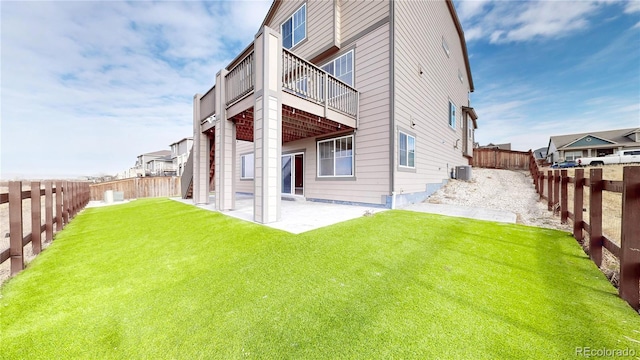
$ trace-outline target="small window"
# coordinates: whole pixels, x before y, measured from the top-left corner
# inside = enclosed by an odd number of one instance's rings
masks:
[[[303,4],[296,12],[281,25],[281,32],[283,43],[283,47],[290,49],[294,47],[306,38],[306,4]]]
[[[415,168],[415,137],[404,133],[399,131],[399,166],[404,167]]]
[[[461,83],[463,83],[464,78],[462,73],[460,69],[458,69],[458,77]]]
[[[353,49],[321,67],[324,70],[328,73],[334,76],[340,80],[352,86],[354,82],[353,77]]]
[[[454,129],[456,128],[456,107],[450,100],[449,102],[449,126]]]
[[[448,44],[443,35],[442,40],[442,47],[445,52],[448,58],[450,56],[450,52]]]
[[[253,153],[249,154],[241,155],[241,179],[253,179],[254,177],[254,154]]]
[[[351,177],[354,173],[353,148],[353,135],[351,135],[328,140],[319,141],[317,146],[318,160],[318,177]]]

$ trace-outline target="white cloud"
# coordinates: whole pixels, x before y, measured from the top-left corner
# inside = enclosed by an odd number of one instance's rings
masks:
[[[113,173],[133,165],[137,154],[169,148],[168,144],[192,133],[192,98],[194,93],[207,91],[214,82],[215,74],[254,38],[270,2],[244,2],[2,2],[2,135],[2,159],[0,175],[39,173],[78,175],[102,172]]]
[[[470,34],[466,34],[467,41],[471,41],[486,38],[492,43],[502,43],[517,42],[562,37],[588,27],[590,18],[595,15],[610,2],[594,1],[527,1],[523,2],[515,1],[462,1],[457,4],[459,13],[464,28],[470,29]]]
[[[624,13],[630,14],[633,13],[640,12],[640,1],[636,0],[629,0],[631,1],[627,1],[625,6]]]

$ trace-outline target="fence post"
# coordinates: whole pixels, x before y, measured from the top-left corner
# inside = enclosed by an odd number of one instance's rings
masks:
[[[63,219],[64,223],[63,226],[66,226],[69,222],[70,197],[69,184],[68,180],[63,183],[63,189],[62,187],[63,195]]]
[[[590,199],[589,208],[590,218],[589,222],[590,226],[590,232],[589,253],[591,258],[598,267],[600,267],[602,262],[602,248],[603,244],[602,239],[602,192],[603,188],[602,175],[602,168],[590,169]]]
[[[584,242],[583,230],[583,205],[584,175],[584,169],[575,169],[574,188],[574,212],[573,235],[576,240],[580,243]]]
[[[57,232],[61,231],[63,227],[62,214],[63,205],[62,202],[62,183],[61,181],[57,181],[55,191],[56,189],[56,232]]]
[[[45,241],[51,241],[53,238],[53,202],[52,181],[44,181],[45,189]]]
[[[31,235],[32,249],[34,254],[39,254],[42,248],[41,243],[41,205],[40,182],[31,182]]]
[[[620,258],[620,279],[619,294],[625,300],[637,311],[640,306],[640,225],[640,167],[634,167],[628,166],[623,168],[622,216]]]
[[[9,181],[9,208],[10,242],[11,275],[14,275],[24,269],[23,245],[22,242],[23,237],[22,224],[22,181]]]
[[[554,211],[559,204],[560,202],[560,181],[561,179],[559,170],[554,170],[554,186],[553,203]]]
[[[564,168],[561,172],[561,190],[560,207],[561,223],[566,225],[568,217],[568,181],[569,183],[568,171]]]
[[[552,211],[553,209],[553,171],[549,169],[548,173],[547,184],[548,191],[547,189],[548,194],[547,198],[548,202],[548,211]]]
[[[544,195],[544,172],[540,171],[538,175],[539,177],[539,199],[540,201],[543,197]]]

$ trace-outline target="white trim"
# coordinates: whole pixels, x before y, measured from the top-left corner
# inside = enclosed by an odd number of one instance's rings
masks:
[[[399,131],[398,138],[399,136],[398,143],[398,154],[399,160],[398,167],[404,168],[415,169],[416,157],[415,159],[416,150],[415,152],[416,146],[416,137],[407,133],[403,131]],[[406,135],[406,154],[405,159],[406,165],[402,165],[402,159],[400,155],[401,150],[400,149],[402,143],[401,140],[402,135]],[[409,138],[413,138],[413,152],[414,156],[413,161],[413,166],[409,165],[409,155],[410,151],[409,146]]]
[[[321,69],[325,71],[324,67],[332,63],[333,63],[333,67],[334,69],[333,73],[330,73],[333,76],[339,79],[340,79],[335,73],[336,65],[336,61],[337,61],[346,56],[350,54],[351,54],[351,77],[350,82],[345,81],[341,79],[343,81],[349,85],[353,87],[354,86],[355,74],[355,61],[354,56],[355,58],[354,50],[352,49],[331,60],[320,66]],[[326,72],[329,73],[328,71]]]
[[[308,33],[307,22],[308,18],[307,13],[306,3],[304,3],[286,19],[281,23],[280,29],[280,33],[284,42],[284,36],[283,27],[290,19],[292,23],[291,28],[291,46],[289,50],[294,48],[303,41],[307,38],[307,31]],[[297,42],[295,42],[295,25],[293,20],[295,16],[299,11],[303,9],[304,7],[304,37]],[[283,47],[287,48],[286,47],[283,42]]]
[[[339,137],[317,141],[316,147],[317,169],[317,178],[353,178],[355,169],[355,154],[354,147],[355,149],[354,136],[352,135],[348,135]],[[346,138],[351,138],[351,175],[336,175],[336,141]],[[333,144],[333,151],[332,149],[333,157],[333,175],[321,175],[321,160],[320,143],[326,143],[331,141]]]
[[[451,101],[453,100],[449,100],[449,106],[448,115],[449,113],[448,120],[448,126],[455,130],[456,129],[457,111],[456,105]]]
[[[255,175],[255,158],[254,153],[248,153],[240,156],[240,179],[245,180],[253,180]],[[251,166],[245,166],[245,158],[249,157],[250,155],[251,157],[251,162],[252,162]],[[245,175],[248,169],[252,172],[251,176],[245,176]]]

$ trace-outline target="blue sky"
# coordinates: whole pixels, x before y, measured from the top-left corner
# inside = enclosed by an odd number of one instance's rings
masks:
[[[42,1],[1,1],[0,6],[0,110],[1,152],[0,175],[3,179],[66,177],[116,173],[134,165],[137,154],[169,148],[169,144],[192,134],[192,97],[197,92],[203,93],[213,84],[215,74],[252,40],[270,5],[270,1],[200,2],[92,1],[64,2]],[[497,1],[455,1],[466,36],[476,91],[470,98],[480,118],[476,138],[481,144],[511,142],[514,149],[525,150],[546,146],[550,135],[640,126],[640,1]]]

